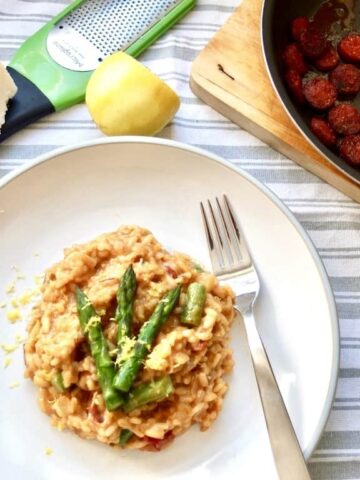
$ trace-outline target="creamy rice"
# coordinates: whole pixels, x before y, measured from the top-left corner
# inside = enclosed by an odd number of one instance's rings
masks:
[[[224,376],[232,369],[233,361],[229,343],[229,331],[234,316],[232,291],[227,286],[220,286],[214,275],[200,270],[188,256],[178,253],[170,254],[158,243],[149,231],[135,226],[125,226],[114,232],[102,235],[92,241],[65,250],[63,260],[46,271],[41,300],[34,309],[28,329],[29,334],[25,347],[26,376],[32,379],[39,390],[40,408],[51,417],[52,424],[60,430],[67,428],[87,439],[95,439],[110,445],[118,444],[121,429],[130,429],[134,435],[125,448],[159,449],[196,423],[204,431],[213,423],[221,410],[227,386]],[[75,286],[80,286],[87,294],[98,312],[102,314],[102,325],[111,350],[116,344],[117,325],[113,320],[117,290],[120,277],[131,263],[136,273],[138,285],[134,307],[134,328],[136,332],[148,318],[163,295],[180,283],[184,287],[178,305],[157,337],[153,349],[137,379],[139,384],[170,373],[175,392],[163,402],[149,404],[126,414],[120,410],[112,412],[106,410],[98,383],[94,362],[80,328],[74,296]],[[181,325],[179,318],[185,299],[187,286],[193,282],[203,283],[207,292],[204,312],[200,326],[192,328]],[[66,391],[61,393],[51,383],[56,372],[62,373]]]

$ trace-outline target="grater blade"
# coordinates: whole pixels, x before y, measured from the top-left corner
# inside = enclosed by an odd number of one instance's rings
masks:
[[[181,0],[87,0],[58,22],[49,34],[47,40],[47,48],[48,52],[55,62],[68,69],[76,71],[93,71],[105,57],[119,50],[125,50],[161,19],[165,15],[183,1]]]

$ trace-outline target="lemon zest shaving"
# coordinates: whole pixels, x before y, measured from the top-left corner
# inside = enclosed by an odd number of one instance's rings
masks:
[[[11,301],[11,305],[15,308],[17,308],[19,306],[18,301],[16,298],[13,298]]]
[[[13,352],[17,349],[19,345],[15,344],[1,344],[1,348],[2,348],[4,352],[8,354]]]
[[[10,385],[9,383],[9,388],[12,389],[14,389],[20,386],[20,382],[19,381],[16,381],[12,382]]]
[[[3,363],[3,367],[6,368],[12,363],[12,358],[8,357],[5,357]]]
[[[130,356],[132,352],[136,342],[136,341],[135,337],[131,338],[127,336],[122,339],[121,346],[121,352],[117,357],[115,364],[118,366],[124,363]]]
[[[29,290],[28,290],[24,292],[17,298],[19,304],[23,306],[28,304],[32,300],[33,292]]]
[[[12,323],[16,323],[16,322],[21,320],[21,314],[19,310],[17,309],[12,309],[14,310],[9,310],[6,315],[9,322]]]
[[[5,293],[7,294],[11,294],[14,293],[15,289],[15,282],[13,281],[6,285],[5,289]]]
[[[84,328],[85,333],[88,333],[90,329],[90,328],[94,327],[102,322],[100,316],[96,315],[91,317],[86,325],[85,330]]]

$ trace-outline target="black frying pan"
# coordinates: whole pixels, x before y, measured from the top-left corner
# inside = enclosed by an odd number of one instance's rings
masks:
[[[262,34],[263,48],[266,62],[271,80],[278,95],[289,115],[306,138],[326,157],[339,169],[360,184],[360,170],[349,165],[336,154],[322,144],[312,132],[308,126],[310,117],[310,112],[304,107],[298,106],[294,103],[285,86],[283,78],[284,73],[281,58],[282,51],[286,45],[290,40],[290,26],[292,19],[298,16],[312,16],[324,2],[324,0],[264,0],[262,23]],[[355,16],[355,29],[360,30],[360,0],[338,0],[337,3],[343,3]],[[355,105],[360,109],[360,93],[355,101]]]

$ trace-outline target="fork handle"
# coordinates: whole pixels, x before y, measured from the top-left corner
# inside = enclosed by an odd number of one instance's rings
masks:
[[[268,432],[279,480],[311,480],[298,440],[283,400],[269,361],[264,347],[256,327],[255,321],[251,309],[244,312],[240,312],[243,318],[248,340],[257,383],[261,399]]]

